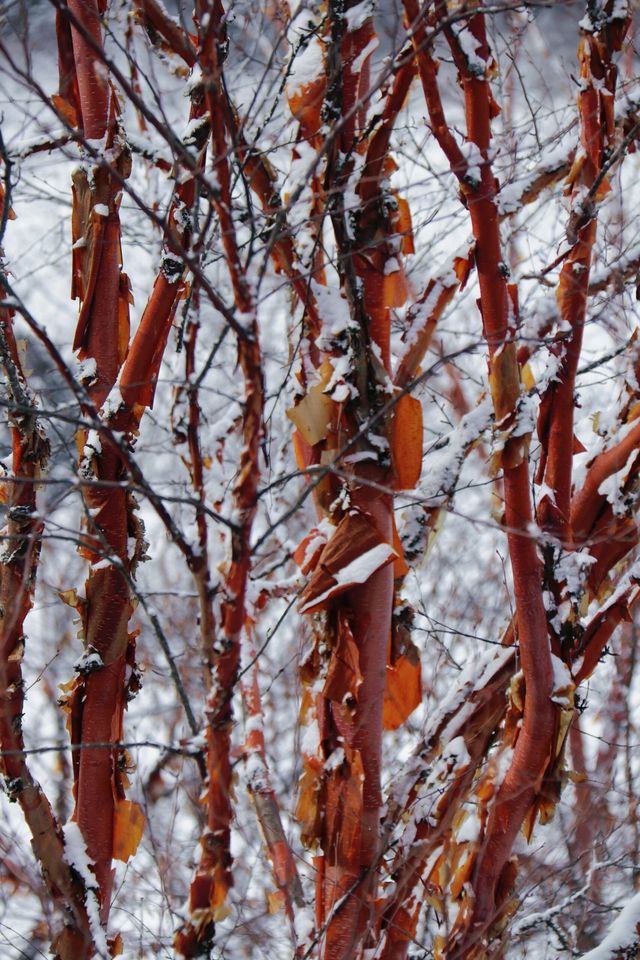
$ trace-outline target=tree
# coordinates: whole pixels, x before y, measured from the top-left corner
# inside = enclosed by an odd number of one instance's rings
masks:
[[[637,949],[635,695],[640,398],[634,281],[640,262],[634,231],[638,92],[632,14],[627,2],[491,4],[403,1],[402,8],[348,0],[306,5],[200,0],[169,13],[158,0],[52,0],[30,13],[8,6],[0,60],[7,91],[3,134],[1,357],[7,430],[3,533],[0,745],[10,830],[2,848],[2,879],[15,893],[3,922],[15,957],[49,944],[59,960],[113,956],[137,944],[139,956],[441,957],[450,960],[563,953],[613,957]],[[78,316],[60,286],[68,272]],[[56,32],[56,59],[38,50]],[[607,913],[628,902],[613,927]],[[25,916],[11,919],[19,893]]]

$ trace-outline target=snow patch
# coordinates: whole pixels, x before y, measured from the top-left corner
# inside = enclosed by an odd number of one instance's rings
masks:
[[[92,866],[79,825],[72,821],[63,826],[65,853],[65,858],[67,862],[78,874],[81,878],[86,890],[85,904],[93,938],[99,956],[105,960],[110,956],[105,933],[100,921],[99,906],[97,896],[98,885],[96,877],[91,868]]]
[[[553,689],[550,698],[553,702],[563,707],[569,708],[573,706],[572,694],[574,685],[569,669],[565,663],[558,657],[552,654],[551,658],[553,673]]]
[[[291,98],[303,94],[304,88],[313,83],[324,71],[324,61],[323,46],[317,37],[313,36],[305,48],[296,55],[292,63],[286,85],[287,97]]]
[[[620,956],[620,952],[637,944],[640,937],[640,892],[634,895],[626,904],[612,924],[608,933],[600,945],[582,956],[582,960],[612,960]]]

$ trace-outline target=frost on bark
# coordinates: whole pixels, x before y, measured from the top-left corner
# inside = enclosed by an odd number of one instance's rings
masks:
[[[7,799],[19,803],[56,917],[50,940],[60,960],[119,954],[126,939],[109,927],[127,923],[118,904],[117,860],[144,874],[155,856],[172,922],[164,945],[177,956],[241,955],[253,934],[241,911],[261,893],[265,926],[288,956],[334,960],[403,960],[419,951],[443,960],[487,960],[541,947],[543,929],[590,957],[616,957],[637,947],[635,898],[606,890],[605,870],[628,868],[624,856],[613,856],[617,801],[595,778],[620,778],[617,745],[624,739],[625,850],[637,850],[632,704],[636,643],[632,622],[640,585],[637,565],[640,377],[636,328],[604,361],[584,352],[611,288],[625,295],[640,263],[637,244],[626,244],[623,180],[639,129],[633,74],[633,13],[624,1],[565,5],[577,43],[574,92],[551,136],[540,130],[519,65],[530,27],[526,12],[467,3],[403,1],[395,14],[366,0],[332,0],[306,7],[197,0],[194,11],[138,0],[110,9],[105,0],[54,0],[58,93],[47,92],[0,41],[7,68],[41,99],[60,127],[55,136],[15,152],[20,164],[48,150],[73,158],[66,229],[78,316],[50,324],[31,314],[28,294],[3,266],[0,341],[10,453],[1,482],[5,521],[0,569],[0,741]],[[83,521],[69,538],[88,567],[83,590],[63,582],[54,602],[74,608],[84,647],[55,712],[66,720],[72,752],[71,821],[65,825],[32,772],[24,741],[25,651],[38,616],[36,588],[51,592],[56,553],[39,510],[58,416],[74,424],[73,491]],[[165,751],[139,787],[128,742],[126,705],[141,689],[140,659],[158,688],[157,732],[142,746]],[[70,394],[72,415],[40,405],[21,355],[17,326],[39,345]],[[446,523],[457,523],[452,596],[467,585],[467,602],[447,611],[459,664],[433,628],[448,574],[437,541]],[[593,437],[579,436],[581,375],[617,359],[620,381],[606,386],[606,410],[591,405]],[[9,149],[2,146],[1,238],[6,245],[23,201]],[[568,850],[557,900],[537,910],[553,872],[534,842],[546,831]],[[608,933],[591,916],[567,934],[558,918],[585,910],[590,897],[626,905]],[[517,145],[516,73],[539,147],[535,163],[521,164]],[[606,694],[595,723],[586,708],[587,682],[601,675]],[[478,490],[472,517],[457,509],[459,490]],[[622,634],[616,670],[596,669]],[[179,784],[170,818],[163,804],[170,776]],[[153,98],[156,69],[170,91]],[[262,56],[264,84],[253,83]]]

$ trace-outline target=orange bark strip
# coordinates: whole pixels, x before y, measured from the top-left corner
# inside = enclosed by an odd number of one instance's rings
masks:
[[[67,7],[72,17],[71,34],[83,132],[101,154],[104,149],[114,150],[113,171],[100,166],[89,176],[81,171],[74,180],[73,232],[78,251],[74,258],[73,294],[82,301],[74,345],[82,357],[95,359],[95,371],[86,390],[94,407],[100,407],[113,386],[128,345],[128,288],[120,270],[119,184],[115,172],[121,178],[129,174],[129,158],[124,144],[116,141],[116,100],[102,61],[101,11],[93,0],[71,0]],[[71,694],[71,708],[74,719],[72,741],[79,747],[85,742],[116,743],[120,738],[126,692],[124,686],[125,665],[130,643],[127,626],[132,609],[126,575],[129,571],[128,536],[133,533],[129,498],[123,489],[87,487],[85,501],[92,519],[80,551],[91,561],[82,616],[86,651],[100,657],[98,665]],[[74,770],[76,781],[76,807],[74,816],[80,827],[97,881],[101,923],[107,924],[111,899],[114,832],[115,773],[119,750],[110,748],[80,751]],[[85,444],[81,435],[81,469],[101,480],[119,481],[124,471],[117,451]],[[65,31],[59,31],[61,63],[69,64],[71,53],[65,46]],[[113,561],[110,566],[93,569],[105,556]]]
[[[5,190],[4,185],[0,183],[0,219],[1,221],[4,215],[5,194]],[[16,220],[16,215],[13,209],[10,206],[7,212],[7,220]]]
[[[362,682],[362,674],[360,670],[360,654],[354,638],[352,629],[347,616],[339,616],[336,642],[332,653],[322,694],[325,699],[334,701],[339,704],[350,702],[356,703],[359,695],[359,688]]]
[[[473,910],[474,938],[489,926],[500,906],[497,897],[500,878],[507,866],[513,844],[552,754],[556,730],[556,712],[550,698],[553,687],[553,676],[545,610],[542,598],[541,572],[534,539],[529,535],[533,518],[527,460],[521,458],[513,466],[504,466],[505,517],[513,577],[522,667],[526,681],[526,701],[522,728],[514,750],[512,762],[499,790],[475,866],[472,880],[475,896]],[[486,64],[484,77],[470,70],[464,53],[450,28],[444,28],[459,72],[465,98],[468,137],[482,155],[481,183],[466,185],[465,193],[476,243],[475,260],[479,281],[483,326],[489,349],[490,365],[504,351],[509,342],[509,298],[503,269],[494,179],[488,157],[491,137],[491,121],[495,108],[487,76],[490,58],[483,15],[475,15],[463,24],[475,38],[477,54]],[[447,14],[443,4],[438,4],[439,15]],[[518,378],[514,351],[511,363]],[[503,370],[501,376],[511,375]]]
[[[317,135],[321,125],[321,110],[325,94],[325,75],[321,73],[318,77],[296,89],[293,93],[288,95],[288,103],[291,113],[300,124],[300,132],[307,139],[311,140]]]
[[[408,25],[412,32],[412,41],[418,66],[418,71],[427,105],[432,132],[449,162],[452,171],[459,180],[463,180],[467,169],[467,162],[446,120],[437,82],[437,66],[431,54],[431,41],[426,30],[426,6],[420,9],[417,0],[402,0]]]
[[[640,596],[638,589],[635,584],[619,599],[606,607],[604,611],[596,616],[589,625],[582,638],[576,657],[578,667],[574,678],[577,685],[591,676],[614,632],[622,621],[632,621],[631,610]]]
[[[58,55],[59,94],[51,98],[53,103],[70,124],[77,127],[80,114],[80,101],[73,49],[70,23],[59,8],[56,11],[56,32]]]
[[[90,389],[90,397],[99,408],[116,379],[120,363],[120,265],[119,261],[120,223],[114,199],[116,186],[109,178],[99,177],[104,186],[100,192],[105,201],[98,213],[95,209],[98,193],[92,191],[85,199],[90,204],[89,223],[84,238],[87,249],[82,269],[84,274],[81,282],[75,282],[73,296],[79,296],[82,302],[72,348],[79,351],[81,358],[93,357],[96,361],[96,375]],[[74,189],[74,211],[82,200],[79,191]],[[90,189],[85,177],[82,188],[88,193]]]
[[[191,38],[167,13],[165,8],[155,0],[134,0],[134,6],[139,12],[140,19],[146,28],[150,28],[162,37],[167,47],[182,58],[189,67],[193,67],[196,62],[197,54]]]
[[[606,479],[624,467],[633,451],[640,447],[640,421],[638,421],[617,444],[600,454],[593,462],[587,472],[583,486],[574,496],[571,508],[571,521],[576,541],[581,542],[588,538],[600,511],[607,501],[605,495],[598,492],[601,485]]]
[[[383,714],[383,726],[385,730],[394,730],[401,726],[422,701],[421,676],[421,671],[419,659],[415,661],[405,656],[400,656],[395,662],[387,667],[387,672]]]
[[[506,657],[499,670],[492,674],[487,683],[474,691],[472,697],[464,700],[465,712],[462,717],[458,716],[459,707],[443,716],[437,729],[431,732],[428,743],[422,742],[416,750],[428,766],[434,762],[440,750],[440,735],[446,728],[449,738],[463,736],[471,762],[467,769],[444,783],[437,804],[433,809],[433,818],[421,819],[412,829],[412,842],[407,851],[400,849],[392,865],[392,872],[396,881],[393,893],[389,899],[381,902],[380,907],[384,946],[381,956],[386,960],[403,960],[414,935],[419,914],[424,899],[434,888],[424,870],[429,861],[433,869],[433,854],[446,840],[451,831],[454,819],[472,787],[477,769],[483,760],[492,737],[504,715],[506,703],[505,692],[514,669],[514,657]],[[401,810],[392,810],[388,820],[390,824],[409,817],[421,784],[419,779]],[[470,701],[473,705],[471,713],[466,712]],[[416,904],[413,899],[417,895],[411,891],[418,891]]]
[[[392,562],[395,554],[389,542],[383,536],[375,523],[364,512],[350,511],[342,520],[319,556],[318,565],[301,596],[300,606],[301,612],[310,613],[327,607],[331,601],[350,590],[354,584],[363,582],[360,571],[349,572],[360,558],[369,554],[368,566],[376,570]]]
[[[351,29],[346,16],[340,24],[338,18],[345,15],[331,2],[330,7],[331,20],[335,38],[340,37],[341,99],[341,117],[342,121],[341,142],[351,150],[359,133],[365,128],[366,104],[362,100],[368,91],[370,76],[370,52],[363,61],[362,54],[369,46],[374,36],[373,18],[369,16],[360,20],[355,28]],[[357,0],[345,0],[343,8],[345,13],[359,5]]]
[[[357,269],[358,276],[362,278],[364,289],[364,305],[369,318],[368,331],[371,340],[380,350],[381,357],[386,370],[390,373],[391,356],[390,351],[390,304],[385,294],[385,282],[387,278],[384,274],[384,251],[371,252],[371,259],[364,268]],[[370,269],[371,264],[375,269]],[[376,253],[382,254],[377,257]]]
[[[633,519],[625,517],[616,517],[610,505],[606,504],[588,540],[595,541],[588,551],[595,561],[590,568],[587,578],[587,584],[590,590],[601,600],[605,598],[606,594],[599,595],[597,588],[603,584],[605,578],[624,557],[637,545],[640,532],[636,523]]]
[[[114,835],[113,854],[116,859],[126,862],[135,854],[143,833],[145,820],[140,805],[129,800],[119,800],[116,805],[114,823]]]
[[[394,487],[399,490],[412,490],[417,486],[422,468],[423,444],[423,419],[421,402],[407,394],[400,396],[395,408],[391,432],[391,453],[395,474]]]
[[[176,282],[170,281],[161,273],[156,279],[120,379],[121,395],[132,416],[135,406],[151,407],[162,360],[171,326],[183,288],[182,277]]]
[[[465,286],[473,261],[472,253],[466,258],[456,256],[453,260],[453,276],[441,275],[430,280],[424,292],[417,302],[409,310],[407,316],[407,331],[403,337],[409,342],[400,359],[394,377],[394,384],[401,389],[407,386],[416,375],[432,340],[437,324],[445,309],[451,302],[457,290]]]
[[[94,864],[93,868],[102,894],[101,919],[106,924],[108,916],[114,874],[111,864],[114,853],[114,803],[112,797],[112,771],[119,752],[116,748],[82,750],[78,784],[76,817]],[[113,718],[124,710],[124,680],[125,658],[123,653],[114,663],[88,677],[83,689],[86,701],[82,716],[82,742],[103,743],[117,739],[113,734]]]
[[[594,33],[583,31],[578,48],[581,82],[578,104],[583,152],[577,156],[569,176],[568,188],[571,192],[573,207],[567,230],[567,237],[573,248],[563,266],[558,286],[557,297],[562,320],[571,327],[571,333],[554,351],[561,359],[559,373],[543,399],[539,432],[542,448],[539,476],[552,491],[552,496],[544,498],[539,511],[539,519],[543,528],[567,542],[573,537],[570,523],[574,400],[575,382],[586,312],[592,252],[596,236],[596,203],[608,189],[607,180],[600,177],[613,133],[611,113],[618,71],[612,62],[613,54],[619,50],[630,21],[629,15],[616,17],[612,28],[603,24]]]
[[[102,69],[102,61],[96,49],[102,49],[102,33],[99,10],[95,0],[68,0],[68,8],[81,27],[82,31],[72,24],[71,31],[75,68],[78,85],[83,133],[86,138],[92,140],[100,140],[107,134],[110,121],[110,87]],[[82,33],[86,33],[93,41],[93,46]]]
[[[117,414],[117,429],[130,432],[137,430],[142,407],[152,407],[156,383],[170,330],[178,304],[185,290],[184,276],[186,271],[181,257],[188,251],[191,240],[190,214],[195,198],[195,176],[201,172],[205,161],[208,137],[201,135],[198,144],[199,148],[193,175],[178,184],[168,215],[162,263],[121,374],[120,386],[124,407]],[[206,104],[202,89],[195,86],[191,93],[189,124],[202,118],[206,112]]]
[[[267,762],[262,725],[262,710],[258,679],[257,666],[253,667],[250,686],[243,687],[243,697],[251,728],[246,743],[247,756],[250,761],[254,753],[257,758],[257,772],[249,778],[248,788],[252,798],[271,862],[276,887],[283,897],[286,912],[290,923],[294,920],[296,906],[302,906],[304,902],[302,889],[293,854],[283,829],[277,797],[271,783]]]
[[[592,221],[581,231],[580,239],[563,266],[558,288],[558,300],[561,317],[571,328],[571,333],[554,352],[561,357],[559,373],[550,386],[542,401],[538,433],[542,444],[539,477],[553,492],[553,499],[545,497],[538,512],[541,527],[567,543],[571,538],[569,521],[570,517],[575,379],[582,343],[582,334],[585,320],[591,255],[596,233],[596,222]]]
[[[367,150],[365,163],[358,188],[358,193],[365,203],[371,201],[379,192],[381,179],[388,154],[391,136],[398,115],[403,106],[416,73],[415,59],[411,58],[402,63],[395,75],[392,89],[387,98],[383,111],[380,125],[371,139]]]

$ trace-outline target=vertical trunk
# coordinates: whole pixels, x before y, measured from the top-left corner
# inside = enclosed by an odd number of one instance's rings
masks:
[[[127,438],[137,430],[143,409],[153,403],[155,384],[176,307],[184,290],[182,256],[190,243],[190,230],[181,210],[190,210],[195,196],[193,177],[182,179],[169,211],[162,266],[127,358],[129,284],[120,267],[119,191],[131,163],[117,125],[115,94],[104,72],[99,10],[91,0],[74,0],[69,4],[73,57],[64,46],[65,34],[61,31],[60,63],[74,62],[80,125],[91,149],[111,151],[111,167],[95,166],[90,178],[82,171],[74,177],[74,273],[73,293],[82,303],[74,344],[83,359],[95,361],[87,390],[94,411],[98,408],[106,426]],[[122,738],[123,715],[127,696],[125,684],[126,667],[133,664],[134,644],[127,628],[132,610],[129,581],[143,552],[142,530],[134,515],[135,502],[119,484],[127,474],[119,449],[108,434],[85,435],[81,470],[95,481],[86,488],[86,504],[90,520],[81,550],[91,563],[82,613],[86,654],[92,654],[92,669],[78,679],[70,698],[74,743],[118,743]],[[77,818],[99,886],[102,922],[107,924],[111,894],[114,823],[124,792],[119,771],[120,750],[117,746],[79,751],[74,758]],[[204,101],[201,88],[195,86],[191,94],[191,121],[202,116]],[[203,142],[196,142],[201,165],[208,137],[205,124]],[[105,403],[121,370],[119,395]],[[132,556],[129,551],[131,539],[136,542]]]
[[[327,738],[323,747],[328,761],[344,743],[345,763],[340,771],[326,774],[326,826],[322,840],[323,860],[319,890],[319,924],[325,927],[323,954],[326,960],[342,960],[360,955],[365,937],[373,931],[373,907],[380,863],[381,761],[384,695],[394,593],[393,564],[387,564],[368,577],[366,582],[344,594],[333,615],[340,624],[347,617],[357,652],[360,680],[350,717],[334,700],[326,699],[321,708]],[[379,155],[370,154],[361,182],[365,200],[354,240],[347,223],[355,211],[344,210],[338,200],[352,169],[352,162],[337,159],[352,156],[365,127],[370,58],[363,53],[376,41],[370,16],[353,28],[346,14],[356,3],[346,2],[344,14],[339,4],[331,4],[331,52],[329,57],[326,111],[340,123],[340,134],[329,157],[325,188],[329,197],[340,262],[339,269],[360,333],[366,358],[376,351],[387,378],[390,373],[390,317],[384,294],[385,265],[390,256],[385,243],[373,242],[373,218],[384,208],[379,183],[388,146],[388,136],[393,110],[378,144]],[[348,485],[352,505],[371,522],[382,542],[393,543],[392,497],[373,490],[366,483],[373,475],[356,471]],[[375,392],[375,380],[369,360],[358,356],[360,396],[350,413],[358,424],[376,411],[368,405]],[[402,75],[393,109],[397,112],[411,80],[411,70]],[[359,821],[340,828],[330,825],[338,816]],[[378,468],[373,473],[384,482],[384,472]]]
[[[370,871],[379,856],[379,832],[380,810],[382,806],[381,781],[383,711],[387,658],[394,590],[394,564],[388,564],[370,577],[364,585],[351,591],[346,602],[354,614],[354,637],[359,650],[363,677],[360,687],[355,723],[354,747],[361,752],[363,764],[363,810],[361,866]],[[356,500],[371,517],[384,541],[391,543],[393,539],[392,522],[392,497],[385,494],[373,496],[366,489]]]
[[[548,763],[552,759],[557,725],[555,708],[550,698],[553,688],[553,674],[546,615],[542,597],[541,571],[534,539],[531,534],[534,519],[530,493],[527,446],[520,438],[508,441],[503,455],[505,518],[513,578],[520,655],[526,688],[523,724],[515,746],[512,762],[498,792],[475,868],[473,882],[475,897],[473,925],[482,932],[491,923],[501,905],[498,895],[498,882],[508,862],[514,842]],[[464,66],[462,53],[458,51],[465,97],[468,137],[482,155],[481,182],[467,191],[467,199],[476,245],[476,258],[484,332],[488,343],[490,376],[497,423],[514,416],[520,391],[520,378],[513,339],[515,331],[509,324],[509,297],[504,272],[493,174],[489,160],[492,102],[488,79],[474,76]],[[477,42],[479,55],[487,64],[490,56],[485,34],[484,17],[472,18],[468,28]]]
[[[521,659],[526,682],[526,699],[523,723],[514,751],[513,760],[499,791],[476,863],[472,882],[475,896],[473,912],[473,938],[481,936],[494,918],[499,905],[498,883],[510,856],[512,846],[552,753],[556,727],[555,712],[550,697],[553,687],[553,673],[542,594],[541,573],[535,543],[530,534],[533,518],[527,460],[528,437],[508,438],[502,456],[504,475],[505,518],[513,576]],[[495,182],[489,158],[492,119],[495,109],[487,77],[490,59],[483,15],[475,15],[457,24],[456,29],[469,32],[476,52],[473,71],[470,67],[465,49],[447,19],[445,4],[437,4],[436,11],[444,26],[464,92],[468,140],[479,151],[480,180],[476,182],[447,125],[437,87],[436,68],[429,49],[422,18],[413,0],[405,0],[407,15],[414,26],[414,44],[433,131],[461,185],[473,229],[483,328],[489,349],[490,382],[497,424],[503,429],[517,421],[517,404],[520,393],[520,378],[510,317],[510,299],[505,278],[495,195]],[[468,948],[464,932],[461,946],[454,948],[456,956],[463,956]],[[484,69],[480,76],[477,64],[482,60]]]
[[[338,703],[326,700],[321,715],[333,718],[333,724],[324,723],[325,733],[331,736],[325,750],[328,758],[343,745],[348,763],[346,771],[328,786],[327,818],[333,818],[339,809],[346,820],[356,819],[358,823],[327,831],[323,840],[324,861],[319,892],[320,902],[320,926],[326,924],[323,953],[326,960],[343,960],[360,955],[363,939],[373,926],[373,906],[380,863],[381,766],[383,711],[387,660],[394,592],[393,565],[388,564],[371,575],[362,586],[352,589],[341,598],[340,609],[349,619],[357,651],[361,681],[357,689],[357,701],[351,717],[347,721]],[[353,502],[373,523],[381,539],[389,544],[392,540],[392,497],[385,495],[373,495],[354,481]]]
[[[22,729],[24,690],[22,663],[26,641],[25,620],[31,608],[38,566],[43,525],[37,513],[36,484],[48,460],[49,446],[38,422],[36,407],[24,380],[12,327],[12,313],[0,308],[0,361],[9,387],[10,401],[17,411],[10,415],[12,422],[12,471],[9,480],[7,502],[7,524],[2,534],[6,543],[0,563],[0,749],[2,753],[0,767],[5,778],[8,800],[20,803],[32,840],[33,851],[40,865],[52,900],[65,910],[66,927],[54,943],[54,949],[61,960],[83,960],[93,954],[95,945],[87,910],[87,892],[81,880],[66,862],[63,836],[48,799],[27,765]]]
[[[81,551],[91,562],[82,611],[85,651],[93,656],[91,670],[78,677],[70,699],[73,743],[115,743],[120,737],[125,698],[124,677],[129,646],[128,623],[130,615],[128,538],[130,531],[128,495],[123,489],[100,487],[100,480],[112,483],[122,478],[121,460],[114,449],[104,449],[86,434],[80,470],[97,482],[86,488],[86,508],[91,519]],[[114,385],[128,342],[128,285],[120,269],[119,184],[108,167],[96,166],[89,177],[84,170],[74,176],[73,232],[78,251],[74,256],[73,296],[82,300],[74,344],[81,358],[96,361],[87,392],[95,410],[100,408]],[[126,151],[117,134],[114,94],[102,63],[102,35],[99,9],[94,0],[72,0],[60,13],[69,14],[79,111],[78,123],[89,145],[102,158],[103,151],[111,149],[122,175],[129,173]],[[111,898],[113,837],[116,789],[114,781],[118,755],[117,748],[81,750],[74,756],[76,805],[74,818],[78,821],[98,883],[101,922],[107,923]],[[70,62],[69,50],[59,50],[60,62]]]
[[[212,3],[198,2],[195,7],[199,23],[200,59],[212,141],[213,171],[218,188],[211,196],[220,224],[222,241],[236,309],[243,322],[238,328],[238,363],[243,377],[245,396],[242,430],[243,445],[233,497],[237,527],[231,538],[231,556],[224,572],[224,593],[217,630],[203,636],[206,680],[209,691],[206,704],[207,736],[207,825],[201,840],[201,858],[190,888],[189,905],[190,919],[175,937],[178,954],[188,957],[201,955],[212,943],[216,923],[225,913],[228,892],[233,883],[231,847],[232,798],[231,736],[233,724],[233,701],[240,661],[240,646],[246,618],[245,597],[251,562],[251,535],[256,506],[260,469],[259,457],[263,426],[264,395],[262,377],[262,363],[255,304],[239,253],[233,217],[229,147],[232,132],[228,129],[231,113],[225,99],[222,69],[226,39],[223,7],[217,0]]]
[[[571,516],[571,494],[575,379],[582,345],[582,337],[586,314],[592,253],[596,237],[597,203],[609,189],[603,167],[614,144],[613,105],[616,91],[617,69],[612,58],[621,46],[631,19],[622,7],[616,12],[611,3],[606,3],[600,17],[594,23],[586,16],[578,52],[581,86],[578,101],[581,147],[569,175],[566,192],[570,192],[572,209],[567,228],[567,238],[572,248],[563,266],[557,290],[558,305],[564,326],[570,329],[569,335],[563,334],[554,352],[561,359],[558,373],[542,400],[538,430],[542,446],[539,476],[552,492],[543,499],[539,512],[542,527],[566,542],[572,541]]]
[[[67,0],[67,6],[76,22],[72,22],[71,31],[75,69],[80,104],[83,136],[89,140],[101,140],[108,133],[111,92],[109,83],[104,73],[100,51],[102,47],[102,31],[100,17],[103,10],[99,10],[97,0]]]
[[[248,769],[248,789],[251,796],[272,867],[272,871],[277,890],[277,905],[284,903],[285,911],[293,930],[296,908],[304,907],[304,899],[294,857],[283,828],[277,796],[272,786],[265,748],[262,707],[258,679],[258,667],[254,663],[249,683],[242,690],[247,717],[246,730],[245,753]],[[256,656],[251,649],[252,660]],[[303,955],[300,949],[297,955]]]
[[[512,848],[526,814],[533,802],[547,764],[553,759],[554,740],[557,728],[556,711],[550,698],[553,688],[553,676],[545,610],[542,603],[540,569],[534,540],[530,534],[533,518],[530,499],[527,461],[523,460],[517,468],[505,472],[504,481],[505,487],[506,521],[513,574],[521,662],[526,684],[526,695],[523,723],[515,747],[511,764],[497,794],[495,805],[491,812],[474,874],[474,923],[483,931],[491,923],[501,905],[497,895],[498,882],[511,854]]]

